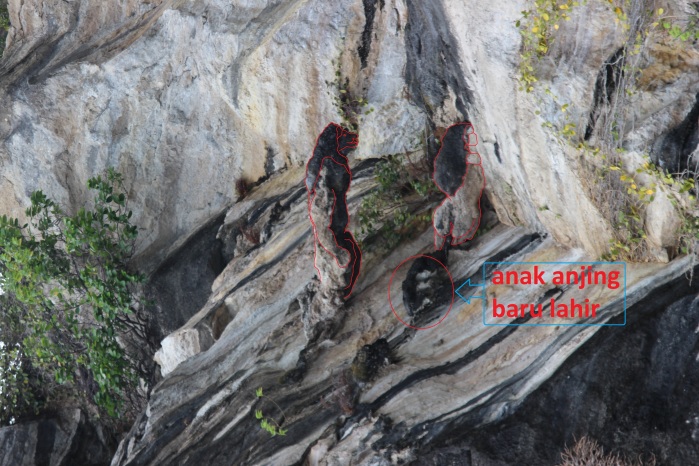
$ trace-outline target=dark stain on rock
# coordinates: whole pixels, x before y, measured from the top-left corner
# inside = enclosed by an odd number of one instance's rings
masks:
[[[167,335],[185,324],[208,300],[213,282],[225,267],[226,263],[223,253],[223,244],[215,237],[224,220],[225,215],[219,215],[204,226],[164,261],[162,265],[152,274],[146,286],[148,297],[156,302],[155,314],[158,325],[163,335]]]
[[[283,384],[293,384],[301,382],[307,371],[308,367],[308,363],[306,355],[307,349],[300,350],[295,369],[290,370],[282,377],[280,382]]]
[[[368,63],[368,59],[371,49],[373,26],[375,18],[378,0],[363,0],[363,4],[365,16],[365,24],[359,45],[357,50],[361,61],[361,69],[366,68]],[[383,7],[383,0],[382,1],[381,9]]]
[[[265,163],[265,175],[267,179],[273,174],[275,170],[275,166],[274,162],[275,152],[271,146],[267,145],[265,149],[266,154]]]
[[[494,149],[495,155],[499,163],[502,164],[502,160],[501,155],[499,143],[498,144],[497,139],[494,144]]]
[[[601,114],[608,105],[612,103],[616,90],[623,76],[623,68],[625,60],[624,48],[622,47],[615,52],[610,58],[605,61],[597,76],[595,86],[593,97],[593,105],[590,112],[588,124],[585,131],[584,140],[587,141],[592,137],[597,121]]]
[[[318,199],[332,205],[332,211],[330,215],[329,228],[332,232],[336,245],[348,252],[350,259],[345,267],[347,282],[345,297],[349,297],[360,272],[361,256],[361,251],[351,232],[347,229],[349,225],[349,214],[346,196],[351,184],[352,177],[348,159],[349,152],[355,149],[358,143],[357,135],[334,123],[330,123],[323,131],[318,139],[312,155],[307,164],[305,183],[310,201],[309,206]],[[309,207],[309,216],[314,225],[327,224],[327,218],[313,219],[313,208]],[[326,250],[333,246],[320,244],[320,239],[316,236],[319,246]],[[329,203],[331,194],[333,201]]]
[[[693,155],[699,146],[699,92],[696,96],[695,103],[689,113],[681,123],[660,137],[656,142],[651,153],[651,160],[655,163],[669,172],[674,174],[683,173],[686,169],[692,174],[698,173],[699,160],[699,156]]]
[[[449,96],[449,88],[456,96],[455,105],[463,120],[468,120],[467,104],[472,101],[472,93],[459,66],[458,43],[449,29],[449,21],[440,2],[417,0],[407,0],[408,11],[405,35],[407,58],[405,77],[411,99],[431,117],[437,108],[441,107]]]
[[[360,349],[355,357],[351,366],[351,371],[354,378],[360,382],[368,382],[376,376],[380,368],[391,363],[391,352],[387,339],[381,338],[371,344],[365,345]]]
[[[519,328],[516,326],[503,327],[505,328],[491,337],[480,346],[474,349],[455,361],[451,361],[439,366],[420,370],[410,374],[404,379],[396,384],[371,403],[365,406],[361,414],[365,415],[370,412],[374,412],[383,406],[402,391],[407,389],[423,380],[443,374],[453,374],[484,355],[498,344],[502,342]],[[529,317],[514,319],[512,324],[520,324],[525,323],[531,318]]]
[[[38,423],[37,432],[37,447],[35,452],[34,461],[37,466],[49,466],[51,463],[51,456],[53,452],[56,435],[56,423],[49,421],[43,421]]]
[[[543,241],[546,236],[538,233],[533,233],[522,237],[513,244],[507,247],[502,249],[492,256],[488,258],[486,262],[502,262],[515,255],[523,255],[528,251],[533,249]],[[489,264],[486,268],[486,274],[490,274],[498,266],[495,264]]]
[[[462,186],[467,169],[466,152],[464,148],[464,133],[465,123],[451,126],[446,130],[442,139],[441,146],[434,165],[434,179],[438,187],[443,191],[450,196],[454,195],[458,189]]]

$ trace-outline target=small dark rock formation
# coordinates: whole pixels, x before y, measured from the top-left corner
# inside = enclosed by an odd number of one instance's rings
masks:
[[[598,133],[597,123],[601,115],[610,113],[610,106],[613,102],[615,93],[624,75],[624,71],[625,57],[624,53],[625,49],[622,47],[615,51],[603,64],[597,75],[593,97],[594,103],[590,112],[589,118],[584,137],[586,141],[590,140],[597,130]]]
[[[333,288],[343,292],[344,297],[348,297],[351,293],[359,273],[361,253],[353,236],[347,229],[349,221],[346,198],[352,176],[347,157],[350,150],[355,149],[358,143],[357,135],[348,131],[335,123],[330,123],[318,138],[313,154],[308,163],[305,182],[308,193],[309,214],[315,237],[315,265],[321,281],[329,280],[324,286],[329,289]]]
[[[437,254],[417,257],[413,262],[402,285],[403,303],[409,315],[415,317],[426,315],[444,305],[449,303],[452,293],[452,283],[445,266],[445,255],[438,250]]]
[[[363,346],[358,352],[352,364],[351,369],[352,374],[355,379],[360,382],[365,382],[369,381],[375,377],[381,367],[390,364],[391,360],[391,352],[388,341],[384,338],[380,338],[372,344]]]

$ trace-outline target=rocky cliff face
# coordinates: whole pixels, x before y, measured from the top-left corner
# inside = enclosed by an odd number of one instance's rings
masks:
[[[32,190],[41,189],[72,207],[85,202],[85,180],[107,167],[117,167],[128,179],[134,222],[143,229],[135,264],[150,272],[165,337],[156,358],[163,374],[144,411],[113,457],[112,465],[169,464],[554,464],[564,446],[583,434],[629,454],[653,452],[664,465],[698,463],[696,357],[697,285],[683,277],[694,266],[691,257],[676,257],[676,235],[681,223],[672,196],[660,190],[644,212],[649,263],[628,264],[626,327],[484,327],[480,301],[437,302],[427,315],[408,302],[402,316],[387,299],[387,290],[430,277],[403,261],[415,255],[444,264],[456,286],[477,276],[486,261],[591,261],[607,251],[615,228],[589,190],[597,182],[581,166],[579,151],[551,130],[575,121],[580,144],[602,138],[618,72],[610,63],[624,44],[624,25],[605,1],[589,1],[556,28],[555,40],[537,68],[542,87],[527,94],[517,80],[523,40],[515,24],[528,3],[491,4],[467,0],[265,0],[129,1],[103,5],[90,1],[9,0],[12,25],[0,67],[0,212],[20,216]],[[694,45],[666,39],[644,49],[637,97],[626,104],[632,118],[614,130],[626,149],[625,162],[634,168],[645,150],[660,164],[687,169],[697,148],[696,96],[699,91],[699,53]],[[480,215],[480,234],[469,241],[453,241],[442,251],[435,251],[435,227],[418,221],[397,247],[386,251],[380,234],[358,239],[360,203],[377,189],[377,163],[388,155],[405,153],[437,160],[437,186],[455,199],[438,215],[438,237],[457,224],[471,238],[470,224]],[[486,182],[478,216],[472,182],[459,199],[449,180],[462,173],[437,157],[446,127],[469,120],[478,134],[477,154],[464,159],[470,176]],[[357,132],[360,140],[329,148],[338,154],[315,154],[320,135],[331,121]],[[623,302],[604,295],[596,323],[623,323]],[[525,298],[533,302],[578,296],[574,289],[543,288]],[[445,197],[411,197],[412,213],[429,215]],[[256,409],[280,423],[287,435],[272,437],[260,429]],[[396,317],[427,328],[450,308],[443,323],[427,330],[410,329]],[[245,197],[234,188],[240,178],[255,186]],[[678,1],[665,7],[685,16],[690,5]],[[571,105],[566,110],[546,99],[550,92]],[[514,286],[502,292],[513,300],[526,297]],[[440,291],[446,278],[435,272]],[[328,165],[313,161],[331,155]]]
[[[40,464],[47,465],[70,464],[93,465],[107,464],[110,460],[113,447],[110,437],[98,425],[93,424],[79,409],[44,415],[42,419],[0,429],[0,464],[8,466]]]

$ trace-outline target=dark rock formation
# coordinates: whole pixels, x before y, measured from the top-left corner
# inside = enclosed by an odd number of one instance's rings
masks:
[[[52,416],[45,416],[41,420],[0,428],[0,465],[5,466],[31,465],[46,466],[80,465],[89,466],[98,466],[110,464],[115,441],[102,431],[101,427],[90,422],[80,410],[75,409],[58,413]]]
[[[403,302],[409,316],[414,317],[431,313],[449,303],[452,295],[452,283],[446,268],[445,254],[437,254],[437,258],[427,255],[416,257],[412,263],[405,279],[401,284],[403,295]]]
[[[455,105],[461,119],[468,119],[467,106],[472,99],[472,94],[462,70],[458,66],[459,60],[457,52],[459,47],[450,26],[449,16],[441,2],[426,2],[419,0],[408,0],[406,3],[408,8],[407,21],[405,28],[405,47],[407,55],[407,66],[405,72],[405,78],[412,99],[431,116],[437,108],[441,107],[450,96],[450,92],[455,94]]]
[[[184,325],[206,302],[211,293],[211,287],[215,279],[223,270],[226,264],[222,251],[222,243],[217,238],[217,233],[223,221],[223,216],[219,216],[200,229],[168,258],[163,263],[150,277],[147,286],[147,294],[156,304],[155,312],[159,329],[162,333],[160,339]]]
[[[348,131],[335,123],[330,123],[318,137],[312,156],[307,163],[305,182],[308,193],[308,210],[314,236],[314,264],[321,282],[318,293],[308,308],[304,310],[304,323],[310,340],[315,340],[317,324],[334,319],[334,309],[339,305],[338,298],[346,299],[351,295],[361,267],[361,252],[351,232],[347,229],[349,225],[349,213],[347,203],[347,193],[350,187],[352,176],[347,157],[350,150],[355,149],[358,143],[357,135]]]
[[[662,168],[673,174],[682,174],[686,171],[688,176],[693,176],[699,172],[699,131],[699,94],[697,94],[695,103],[691,110],[680,124],[661,136],[656,142],[651,155],[651,159]]]
[[[480,156],[475,150],[478,140],[471,123],[459,123],[448,128],[442,140],[442,144],[434,162],[434,182],[447,197],[435,211],[433,220],[436,249],[442,249],[445,244],[458,245],[473,238],[480,224],[481,216],[480,202],[485,186],[485,177]]]
[[[382,338],[369,345],[365,345],[358,351],[357,355],[352,363],[351,370],[352,374],[357,381],[366,382],[375,377],[381,367],[390,363],[391,359],[391,351],[388,343],[386,339]]]
[[[626,57],[624,55],[624,49],[620,48],[606,60],[597,75],[593,97],[593,105],[589,117],[588,123],[585,130],[584,139],[589,140],[593,136],[599,118],[605,112],[609,112],[609,105],[614,103],[614,94],[618,87],[623,76],[623,69]]]

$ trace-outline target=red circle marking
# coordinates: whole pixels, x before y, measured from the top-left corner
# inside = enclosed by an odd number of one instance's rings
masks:
[[[394,314],[399,321],[407,327],[418,330],[426,330],[437,326],[447,317],[453,305],[455,292],[453,279],[447,267],[440,261],[433,257],[421,254],[419,255],[412,256],[402,261],[395,269],[390,279],[388,289],[388,296],[389,304]],[[403,321],[396,311],[392,303],[391,296],[391,285],[398,270],[407,262],[413,259],[419,258],[423,257],[434,261],[444,268],[449,277],[452,288],[452,294],[449,307],[443,317],[437,322],[427,327],[419,327],[413,326]]]

